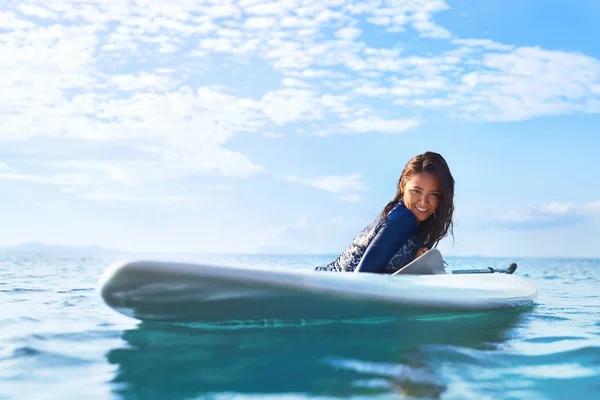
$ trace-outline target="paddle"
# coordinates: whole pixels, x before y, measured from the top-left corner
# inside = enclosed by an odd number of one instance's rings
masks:
[[[490,267],[483,269],[478,269],[458,270],[452,270],[452,274],[467,274],[490,273],[498,273],[513,274],[517,267],[517,263],[511,263],[507,268],[501,269],[499,268],[495,269]]]

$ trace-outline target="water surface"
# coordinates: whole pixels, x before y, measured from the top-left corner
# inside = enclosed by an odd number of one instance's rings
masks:
[[[0,398],[5,399],[113,399],[346,398],[519,399],[600,399],[600,260],[448,258],[452,268],[504,266],[515,260],[520,265],[517,272],[534,283],[540,292],[536,306],[517,310],[451,315],[416,316],[406,320],[370,320],[320,321],[316,323],[249,323],[209,329],[205,326],[144,324],[116,313],[103,304],[96,289],[99,276],[110,265],[124,256],[117,254],[0,254]],[[333,256],[207,256],[177,255],[173,259],[236,265],[257,265],[278,268],[309,268],[330,261]]]

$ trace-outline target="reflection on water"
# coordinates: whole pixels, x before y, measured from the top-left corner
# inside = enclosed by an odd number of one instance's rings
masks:
[[[112,384],[114,394],[122,398],[157,399],[180,399],[220,394],[263,395],[299,394],[305,396],[348,397],[393,393],[407,397],[439,398],[446,388],[438,369],[428,365],[425,355],[428,345],[439,344],[481,349],[488,348],[492,349],[509,338],[511,330],[518,324],[522,310],[507,310],[487,313],[428,316],[424,318],[410,317],[400,320],[377,321],[359,320],[343,323],[331,321],[311,324],[273,323],[264,326],[234,325],[209,329],[202,327],[148,324],[141,324],[136,329],[124,331],[123,336],[127,346],[113,349],[107,353],[107,360],[118,367]]]

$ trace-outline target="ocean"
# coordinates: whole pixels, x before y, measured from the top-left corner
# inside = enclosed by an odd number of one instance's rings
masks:
[[[121,254],[0,253],[0,399],[394,399],[600,399],[600,260],[576,259],[488,258],[447,258],[453,269],[519,264],[517,273],[532,281],[540,291],[536,305],[522,309],[417,319],[408,324],[398,324],[393,321],[328,321],[313,325],[259,324],[213,328],[184,325],[144,324],[114,312],[103,303],[96,290],[99,277],[108,266],[125,257]],[[257,265],[278,268],[310,268],[331,261],[334,256],[178,255],[172,259],[236,265]]]

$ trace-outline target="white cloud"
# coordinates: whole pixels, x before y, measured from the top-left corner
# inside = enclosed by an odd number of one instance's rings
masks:
[[[10,166],[10,165],[4,162],[0,162],[0,171],[7,171],[11,172],[14,171]]]
[[[583,207],[585,214],[590,215],[596,215],[600,216],[600,201],[595,201],[593,202],[589,202],[584,204]]]
[[[284,135],[280,133],[270,132],[265,132],[262,134],[265,138],[266,137],[274,139],[279,139],[284,137]]]
[[[309,90],[301,89],[283,89],[278,91],[270,92],[264,95],[261,102],[261,108],[265,114],[267,116],[278,125],[283,125],[290,122],[294,122],[303,119],[315,119],[320,118],[321,112],[318,106],[318,101],[315,96],[315,93]]]
[[[114,87],[118,90],[127,91],[136,91],[152,89],[160,91],[166,91],[173,88],[176,84],[171,79],[171,77],[155,74],[142,73],[137,76],[131,75],[118,75],[110,77],[107,82],[109,85]]]
[[[497,210],[481,208],[479,209],[470,209],[467,211],[456,210],[455,217],[459,224],[463,225],[490,228],[513,229],[521,230],[524,229],[546,229],[550,228],[576,224],[587,218],[600,216],[600,201],[595,201],[583,203],[567,202],[558,202],[554,201],[548,203],[514,206],[499,213]]]
[[[587,216],[600,215],[600,201],[593,201],[579,204],[572,202],[563,203],[555,202],[546,203],[536,207],[533,207],[534,210],[544,214],[557,215],[578,215]]]
[[[36,5],[28,4],[23,4],[17,7],[23,14],[32,16],[44,19],[57,19],[58,17],[57,13],[52,12],[45,8]]]
[[[371,97],[380,97],[388,95],[390,93],[390,89],[382,87],[379,87],[367,85],[365,86],[361,86],[356,88],[351,91],[354,93],[359,94]]]
[[[79,194],[79,197],[86,199],[102,201],[132,202],[170,202],[177,203],[193,201],[204,200],[204,198],[200,196],[181,196],[173,195],[151,196],[133,195],[122,193],[109,192],[102,190],[96,190],[94,191],[86,192]]]
[[[339,30],[335,33],[335,36],[341,39],[347,40],[350,41],[354,40],[359,37],[362,32],[360,29],[353,27],[347,27]]]
[[[236,17],[240,15],[241,10],[232,4],[228,3],[229,4],[223,4],[224,2],[220,4],[212,4],[206,7],[201,8],[202,14],[216,19],[221,18],[232,17]]]
[[[433,38],[444,39],[450,38],[452,36],[450,32],[446,29],[437,25],[430,20],[430,15],[425,13],[416,13],[413,18],[412,26],[424,36]]]
[[[232,190],[233,188],[233,186],[231,185],[221,184],[217,184],[215,185],[211,185],[205,186],[209,189],[214,190]]]
[[[361,196],[357,194],[349,194],[351,195],[341,196],[339,198],[347,202],[359,202],[365,200],[364,197]]]
[[[325,176],[314,178],[299,177],[294,175],[287,176],[286,180],[290,182],[295,182],[338,195],[342,199],[346,201],[358,201],[362,199],[355,192],[365,191],[366,187],[361,174],[349,174],[351,175],[339,176]]]
[[[245,12],[250,15],[285,15],[288,10],[290,2],[248,2],[241,0],[240,4],[244,9]]]
[[[272,28],[278,23],[274,18],[266,17],[252,17],[247,19],[245,23],[245,27],[251,29],[267,29]]]
[[[469,47],[480,47],[484,49],[491,50],[509,51],[513,50],[515,46],[498,43],[493,41],[489,39],[453,39],[452,43]]]
[[[241,51],[235,49],[241,49],[238,42],[235,41],[228,37],[222,37],[220,38],[204,38],[199,40],[199,48],[206,50],[211,50],[220,53],[225,53],[229,52],[236,53]],[[198,55],[204,55],[204,53],[198,53]]]
[[[219,173],[230,176],[248,177],[263,170],[243,155],[221,147],[225,142],[239,132],[256,129],[264,124],[265,116],[260,110],[260,104],[248,99],[235,97],[217,89],[201,88],[194,90],[187,88],[165,93],[144,93],[138,91],[150,87],[165,90],[172,85],[170,79],[155,75],[141,75],[142,79],[135,79],[130,76],[116,76],[106,82],[115,88],[137,91],[129,97],[119,98],[105,94],[92,93],[75,95],[69,100],[56,88],[50,87],[56,83],[30,82],[26,90],[16,88],[7,90],[4,105],[6,109],[15,111],[6,118],[4,128],[0,135],[17,138],[41,136],[64,138],[123,141],[124,145],[153,153],[159,157],[157,165],[163,164],[165,173],[156,174],[162,177],[169,175],[166,171],[178,171],[174,176],[213,173]],[[160,146],[136,143],[131,140],[152,141]],[[138,170],[147,170],[145,163],[139,163]],[[26,117],[30,114],[35,115],[33,119]]]
[[[435,98],[433,99],[417,99],[411,102],[412,104],[419,107],[432,108],[446,108],[454,105],[458,102],[454,99],[445,99]],[[406,101],[402,103],[402,100],[395,100],[395,104],[406,104]]]
[[[402,133],[417,126],[419,122],[415,120],[387,120],[380,118],[361,118],[351,121],[342,123],[344,128],[351,132],[363,133],[368,132],[395,133]]]
[[[301,87],[306,88],[311,86],[311,85],[298,79],[292,78],[287,77],[282,80],[282,84],[285,86],[296,87]]]
[[[558,215],[563,214],[571,213],[576,211],[573,203],[568,203],[550,202],[552,203],[543,204],[542,206],[538,207],[538,211],[545,213]]]
[[[489,120],[522,120],[545,115],[556,115],[580,112],[596,113],[600,112],[595,94],[592,88],[594,83],[600,82],[600,61],[583,55],[556,51],[548,51],[537,48],[520,48],[505,54],[498,53],[484,55],[482,62],[488,69],[470,73],[463,76],[462,85],[457,88],[458,113],[469,114],[469,108],[476,107],[480,115]]]
[[[81,197],[87,199],[105,201],[116,201],[139,202],[144,201],[143,197],[129,195],[118,193],[112,193],[98,190],[98,191],[87,192],[79,195]]]
[[[128,174],[125,167],[121,166],[120,167],[113,164],[89,161],[63,161],[61,162],[55,162],[43,163],[39,165],[57,168],[90,170],[99,171],[104,173],[109,176],[111,180],[118,182],[123,182],[128,180]]]
[[[196,140],[184,141],[174,144],[169,148],[159,146],[161,140],[157,140],[157,145],[138,146],[137,148],[157,156],[161,162],[138,162],[137,172],[139,179],[160,179],[179,178],[197,175],[213,175],[218,174],[230,177],[247,178],[263,172],[265,168],[254,163],[243,154],[219,147],[209,146],[203,147],[201,141]]]
[[[381,4],[378,2],[368,1],[355,3],[347,6],[347,9],[353,14],[366,15],[367,21],[375,25],[388,27],[387,30],[391,32],[399,32],[405,30],[405,25],[409,24],[423,36],[443,39],[451,37],[450,32],[431,21],[431,17],[435,13],[445,10],[449,8],[445,1],[441,0],[413,0],[415,1],[393,2],[388,2]]]
[[[89,185],[93,182],[88,175],[84,174],[74,173],[58,174],[49,176],[45,175],[41,175],[6,172],[0,172],[0,180],[12,180],[21,181],[44,184],[75,186],[84,186]]]
[[[344,77],[344,75],[339,73],[339,72],[327,70],[310,69],[311,68],[300,71],[291,71],[289,74],[293,76],[297,75],[298,76],[306,78],[329,78]]]
[[[108,142],[144,156],[134,161],[107,163],[97,158],[84,167],[70,154],[65,154],[65,169],[108,181],[138,182],[211,174],[245,178],[264,172],[262,165],[241,153],[227,148],[228,142],[241,133],[261,133],[267,137],[280,137],[272,125],[315,124],[291,128],[316,135],[402,133],[420,124],[411,114],[426,109],[460,118],[493,121],[514,121],[542,116],[578,113],[600,113],[600,60],[580,54],[501,44],[489,39],[457,38],[435,22],[437,14],[450,8],[444,0],[409,0],[401,2],[322,0],[211,2],[190,0],[168,3],[153,1],[134,2],[49,0],[37,5],[10,3],[0,14],[0,81],[1,140],[37,138]],[[361,26],[382,33],[398,30],[446,41],[451,50],[416,55],[397,43],[390,47],[374,48],[361,41]],[[281,86],[264,85],[265,89],[245,92],[242,76],[250,70],[258,80],[274,76]],[[10,172],[4,178],[43,183],[68,181],[72,178]],[[213,86],[215,70],[231,86]],[[356,193],[344,193],[345,200],[357,200]],[[368,103],[384,99],[384,108]],[[386,115],[409,115],[387,120]]]

